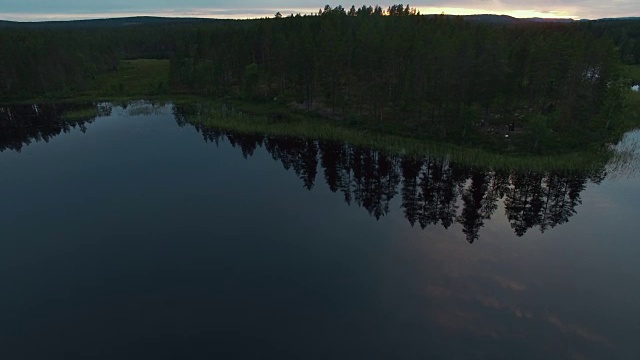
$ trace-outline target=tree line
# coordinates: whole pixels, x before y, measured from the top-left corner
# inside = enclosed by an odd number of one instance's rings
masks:
[[[327,6],[316,15],[279,17],[254,21],[243,27],[230,25],[213,30],[199,29],[178,46],[171,62],[171,78],[174,87],[217,97],[228,96],[267,101],[293,99],[303,108],[345,119],[365,119],[383,124],[395,124],[413,134],[446,139],[466,139],[471,142],[493,125],[518,124],[529,129],[532,151],[548,139],[556,139],[559,134],[583,133],[591,139],[600,139],[617,124],[609,120],[619,108],[620,95],[616,86],[618,57],[612,39],[587,25],[558,23],[537,23],[491,24],[465,21],[463,17],[437,16],[422,16],[407,6],[397,5],[384,10],[379,7],[345,8]]]
[[[559,23],[466,21],[464,16],[422,15],[410,6],[398,4],[384,9],[378,6],[325,7],[313,15],[294,15],[242,21],[189,21],[145,19],[60,23],[0,26],[0,100],[25,99],[53,93],[65,97],[91,87],[97,75],[117,70],[120,59],[170,58],[171,91],[196,93],[212,97],[232,97],[261,101],[293,103],[299,108],[317,111],[327,116],[352,121],[366,120],[374,126],[401,130],[406,134],[481,145],[488,135],[500,133],[507,125],[526,130],[526,151],[543,152],[561,143],[577,148],[590,141],[598,142],[622,126],[616,117],[623,107],[622,87],[617,76],[618,62],[637,63],[640,40],[639,21],[610,21]],[[567,138],[581,138],[572,144]]]

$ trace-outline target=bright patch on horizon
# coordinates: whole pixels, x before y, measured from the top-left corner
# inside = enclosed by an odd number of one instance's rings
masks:
[[[507,10],[503,11],[497,10],[458,8],[421,7],[416,8],[423,14],[439,14],[444,12],[447,15],[480,15],[484,14],[499,15],[505,15],[517,18],[538,18],[569,19],[579,20],[580,17],[570,12],[562,10],[543,11],[541,10]]]

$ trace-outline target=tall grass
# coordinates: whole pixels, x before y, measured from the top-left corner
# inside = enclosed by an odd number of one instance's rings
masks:
[[[483,150],[416,139],[353,128],[340,121],[305,117],[295,113],[262,115],[251,114],[230,106],[214,103],[207,105],[200,103],[194,107],[194,111],[186,117],[190,123],[208,127],[218,128],[248,134],[257,134],[298,137],[339,141],[344,141],[357,146],[364,146],[401,155],[434,156],[469,165],[495,169],[514,170],[589,170],[601,168],[610,160],[615,152],[614,148],[549,156],[529,156],[498,154]]]
[[[621,142],[612,148],[613,154],[607,165],[607,173],[622,177],[636,175],[640,169],[640,130],[637,130],[625,135]]]

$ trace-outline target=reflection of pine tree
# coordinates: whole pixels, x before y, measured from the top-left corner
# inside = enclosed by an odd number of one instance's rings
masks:
[[[185,107],[181,106],[177,106],[173,105],[172,112],[177,125],[180,127],[183,127],[189,123],[187,119],[187,114],[188,116],[187,110]],[[194,127],[196,127],[195,124]]]
[[[281,162],[286,170],[293,169],[296,174],[304,183],[305,188],[309,190],[313,188],[317,174],[318,154],[318,148],[315,141],[296,138],[278,137],[269,137],[265,142],[265,147],[271,154],[274,160]]]
[[[205,142],[210,142],[214,143],[218,146],[220,142],[226,138],[226,133],[219,129],[214,128],[200,127],[196,127],[196,130],[200,132],[203,136],[205,140]]]
[[[354,199],[358,205],[364,207],[369,213],[377,219],[385,215],[389,212],[389,203],[395,195],[397,187],[400,181],[400,176],[398,172],[398,160],[392,158],[375,150],[366,150],[358,148],[353,151],[354,178],[353,189]]]
[[[419,208],[418,193],[418,177],[423,164],[422,160],[407,157],[402,160],[401,164],[403,180],[402,195],[402,206],[406,218],[413,227],[418,217]]]
[[[446,228],[450,227],[455,219],[457,210],[457,200],[463,184],[466,179],[465,173],[458,167],[449,163],[430,158],[425,161],[423,168],[419,177],[418,188],[421,194],[419,200],[421,204],[417,213],[418,222],[423,229],[432,224],[436,224],[439,222]]]
[[[298,175],[303,179],[305,188],[309,190],[313,188],[317,174],[318,158],[318,148],[316,142],[312,140],[307,140],[304,145],[300,160],[300,172],[297,171]]]
[[[601,184],[604,180],[606,178],[607,174],[606,170],[603,168],[598,169],[594,170],[584,176],[589,180],[587,181],[589,181],[595,184]]]
[[[485,220],[490,220],[498,206],[498,200],[504,197],[506,190],[507,192],[509,181],[509,177],[507,174],[500,172],[495,172],[491,175],[487,175],[489,183],[487,192],[482,200],[482,205],[480,209],[481,216]]]
[[[465,169],[455,164],[451,163],[448,167],[448,171],[444,173],[443,182],[441,188],[442,192],[439,219],[445,228],[449,228],[456,218],[458,197],[461,192],[467,177]]]
[[[255,150],[262,145],[265,136],[254,134],[241,134],[228,132],[227,135],[227,139],[234,149],[237,145],[241,150],[244,158],[246,159],[254,154]]]
[[[370,151],[367,155],[367,163],[372,164],[367,168],[371,170],[365,172],[367,186],[366,190],[364,207],[377,219],[389,213],[390,202],[396,194],[398,185],[400,182],[400,176],[398,166],[399,160],[377,151]]]
[[[488,189],[483,201],[481,211],[485,219],[490,219],[498,206],[498,201],[504,197],[509,188],[510,178],[509,174],[502,172],[495,172],[491,175],[488,175],[489,183]]]
[[[363,171],[364,173],[363,154],[363,150],[357,147],[352,149],[350,163],[353,174],[350,180],[351,190],[352,188],[353,199],[358,206],[362,206],[362,196],[364,184],[364,179]]]
[[[541,217],[543,189],[541,184],[543,175],[538,173],[530,172],[514,173],[511,178],[512,182],[511,190],[507,194],[505,201],[505,211],[508,219],[517,236],[523,236],[527,230],[539,224]]]
[[[349,145],[344,145],[344,157],[339,165],[341,176],[342,181],[341,186],[341,190],[343,193],[345,201],[350,206],[353,196],[352,192],[353,168],[354,158],[352,149]]]
[[[292,168],[294,162],[292,158],[296,158],[296,152],[292,149],[298,144],[302,141],[299,140],[291,139],[284,137],[268,137],[265,142],[265,147],[275,161],[280,161],[285,169],[288,170]],[[300,146],[298,146],[298,153],[300,149]]]
[[[321,152],[321,166],[323,167],[324,171],[325,180],[330,190],[335,193],[343,186],[342,172],[340,170],[346,160],[345,148],[341,143],[326,141],[319,141],[319,148]]]
[[[484,220],[490,218],[491,214],[485,214],[483,211],[486,205],[483,200],[485,199],[489,185],[489,179],[488,175],[475,171],[471,178],[471,185],[462,193],[462,199],[464,206],[461,214],[457,220],[463,227],[463,232],[466,236],[467,242],[472,243],[478,239],[478,233],[481,227],[484,226]]]
[[[589,179],[602,180],[605,176],[603,170],[586,174],[545,174],[530,172],[496,172],[490,173],[467,169],[457,164],[430,158],[401,157],[393,156],[374,150],[351,146],[345,143],[282,137],[265,137],[258,135],[244,135],[217,129],[197,127],[207,141],[216,141],[225,137],[233,147],[240,147],[245,157],[251,156],[258,146],[262,146],[288,170],[293,170],[309,190],[313,188],[316,179],[318,162],[321,162],[326,183],[332,192],[343,192],[345,201],[349,204],[353,201],[377,219],[389,213],[390,204],[401,182],[402,207],[404,215],[413,227],[417,222],[424,230],[428,225],[441,223],[446,229],[456,222],[460,223],[468,242],[473,243],[479,238],[479,232],[486,220],[491,218],[498,206],[498,201],[504,197],[505,213],[517,236],[523,236],[531,227],[538,226],[542,231],[567,222],[581,202],[580,193],[584,190]],[[464,206],[458,215],[458,201],[460,197]]]
[[[423,230],[430,224],[436,224],[438,217],[438,209],[439,201],[438,197],[439,193],[438,188],[438,183],[433,179],[440,179],[442,164],[436,164],[434,159],[429,158],[426,161],[422,171],[419,177],[419,188],[422,195],[420,199],[421,203],[418,213],[418,222]]]
[[[585,176],[575,175],[562,175],[555,173],[548,175],[545,181],[547,197],[543,211],[540,228],[543,233],[547,228],[553,228],[558,225],[568,222],[569,218],[576,213],[575,207],[581,203],[580,192],[585,189],[587,180]]]
[[[7,149],[19,152],[34,141],[38,142],[42,141],[46,142],[62,133],[67,133],[77,126],[81,131],[86,132],[86,124],[92,123],[95,119],[96,114],[109,112],[110,107],[86,103],[70,104],[43,104],[21,105],[6,107],[0,107],[0,152]],[[69,112],[79,111],[88,109],[95,109],[95,114],[76,119],[72,122],[65,120],[62,115]]]
[[[399,165],[400,159],[374,150],[351,147],[345,144],[322,141],[318,145],[321,152],[321,163],[324,170],[325,179],[329,188],[333,193],[339,190],[344,193],[345,201],[350,204],[352,198],[357,205],[365,208],[370,214],[378,219],[388,213],[391,200],[396,195],[401,176],[399,172]]]
[[[381,176],[382,193],[385,211],[385,215],[389,213],[390,203],[397,193],[398,191],[398,187],[401,181],[400,166],[401,161],[399,157],[386,155],[379,158],[379,172]]]
[[[346,144],[340,143],[321,141],[319,145],[321,153],[321,164],[324,169],[325,179],[330,190],[333,192],[341,191],[343,193],[345,202],[350,206],[352,198],[352,187],[351,183],[353,179],[353,157],[352,148]]]

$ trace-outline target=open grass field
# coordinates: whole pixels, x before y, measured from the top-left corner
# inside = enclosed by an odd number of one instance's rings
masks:
[[[125,97],[157,95],[169,93],[169,60],[141,59],[135,60],[125,60],[120,62],[118,70],[102,74],[96,78],[95,84],[95,88],[81,95],[88,96]]]

